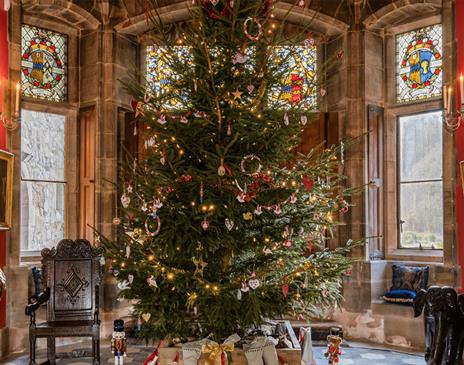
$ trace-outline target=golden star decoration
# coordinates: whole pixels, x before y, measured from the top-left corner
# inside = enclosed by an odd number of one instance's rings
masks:
[[[235,89],[237,90],[232,93],[234,100],[238,100],[236,99],[240,100],[241,98],[242,92],[241,92],[237,89]]]
[[[195,277],[197,274],[203,276],[203,274],[205,267],[209,264],[201,259],[197,259],[193,258],[192,260],[195,265],[196,268],[194,273]]]

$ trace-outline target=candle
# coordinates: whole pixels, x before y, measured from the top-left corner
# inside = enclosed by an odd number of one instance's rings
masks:
[[[448,98],[447,91],[447,87],[445,84],[443,87],[443,107],[446,111],[447,105],[447,96]]]
[[[20,97],[20,92],[21,86],[19,82],[17,82],[16,87],[16,91],[15,108],[15,113],[19,113]]]
[[[452,93],[452,88],[450,87],[448,88],[447,103],[447,108],[448,112],[451,112]]]
[[[460,98],[461,110],[464,103],[464,77],[461,73],[459,80],[460,90]]]

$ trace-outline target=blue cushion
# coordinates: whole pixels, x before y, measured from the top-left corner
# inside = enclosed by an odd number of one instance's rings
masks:
[[[408,290],[404,290],[400,289],[401,290],[392,290],[384,294],[383,299],[387,302],[391,303],[404,304],[412,304],[417,294],[415,291]]]
[[[429,273],[429,267],[419,267],[400,265],[392,265],[392,285],[391,290],[405,290],[417,292],[421,289],[427,289]]]

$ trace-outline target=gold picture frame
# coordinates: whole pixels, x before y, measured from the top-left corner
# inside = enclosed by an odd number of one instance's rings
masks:
[[[12,206],[13,184],[13,165],[14,155],[6,151],[0,150],[0,230],[7,230],[11,228],[12,224]]]

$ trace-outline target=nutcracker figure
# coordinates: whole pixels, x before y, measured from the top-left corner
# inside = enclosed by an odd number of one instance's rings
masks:
[[[123,365],[123,358],[126,354],[126,338],[124,330],[124,321],[120,319],[114,321],[114,328],[112,336],[111,346],[112,352],[114,356],[114,365]]]
[[[328,345],[327,350],[324,355],[328,360],[328,364],[338,364],[339,362],[339,357],[342,353],[340,349],[340,345],[342,341],[342,338],[337,335],[330,335],[327,337]]]

